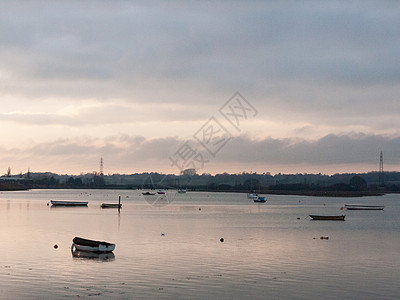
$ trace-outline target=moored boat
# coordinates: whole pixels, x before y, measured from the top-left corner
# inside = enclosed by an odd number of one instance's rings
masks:
[[[250,178],[250,191],[247,195],[247,198],[250,199],[254,200],[258,199],[258,195],[253,188],[253,183],[252,179],[253,173],[251,173]]]
[[[344,221],[345,219],[345,215],[329,215],[331,216],[325,215],[308,215],[314,220],[327,220],[340,221]]]
[[[250,192],[252,193],[248,193],[247,196],[248,199],[254,199],[252,200],[258,199],[258,194],[254,192]]]
[[[146,193],[142,193],[142,195],[155,195],[155,193],[145,192]]]
[[[360,205],[346,204],[344,205],[347,210],[384,210],[384,206],[372,205]]]
[[[87,206],[88,204],[88,202],[76,201],[64,201],[52,200],[49,202],[53,205],[51,206]]]
[[[91,240],[78,237],[74,237],[72,245],[71,250],[75,249],[79,251],[95,252],[99,253],[108,252],[112,252],[115,248],[115,244],[102,241]]]
[[[165,194],[165,191],[161,190],[159,190],[158,189],[157,194]]]
[[[185,189],[178,189],[178,193],[183,194],[187,192],[187,190]]]
[[[258,196],[258,198],[253,200],[255,204],[256,203],[265,203],[266,201],[264,196]]]
[[[101,206],[101,208],[122,208],[122,204],[114,203],[102,203]]]

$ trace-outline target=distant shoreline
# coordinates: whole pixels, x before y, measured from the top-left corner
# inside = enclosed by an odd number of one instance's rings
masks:
[[[378,196],[382,196],[387,193],[382,192],[362,191],[315,191],[277,190],[264,190],[258,193],[261,195],[294,195],[301,196],[324,197],[359,197]],[[46,189],[52,190],[63,189],[78,190],[82,189],[105,190],[141,190],[143,189],[129,187],[125,186],[106,186],[99,188],[100,187],[84,188],[43,188]],[[244,191],[234,190],[215,190],[211,191],[206,189],[200,189],[190,190],[189,188],[188,192],[192,191],[197,192],[208,192],[212,193],[217,192],[235,193],[239,193],[248,194]],[[0,191],[25,191],[29,190],[42,189],[40,188],[30,188],[20,187],[10,187],[8,188],[0,188]]]

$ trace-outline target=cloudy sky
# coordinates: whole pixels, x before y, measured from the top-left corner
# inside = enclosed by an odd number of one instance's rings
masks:
[[[62,174],[76,174],[99,170],[100,157],[104,158],[104,173],[131,173],[147,171],[178,173],[183,168],[194,166],[202,173],[232,172],[311,173],[362,172],[378,170],[380,150],[384,152],[385,170],[400,170],[400,3],[396,1],[212,1],[54,1],[0,1],[0,175],[11,167],[12,173],[50,171]]]

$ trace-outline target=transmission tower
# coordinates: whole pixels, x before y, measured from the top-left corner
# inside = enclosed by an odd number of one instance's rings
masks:
[[[379,172],[379,185],[382,186],[384,185],[384,178],[383,161],[383,153],[381,150],[380,155]]]
[[[103,159],[101,156],[100,163],[100,174],[102,177],[103,173]]]

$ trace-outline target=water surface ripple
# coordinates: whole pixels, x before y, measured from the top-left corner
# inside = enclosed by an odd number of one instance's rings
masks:
[[[399,299],[400,262],[397,258],[400,251],[399,195],[387,195],[383,197],[347,198],[333,198],[268,195],[266,204],[253,204],[244,194],[192,192],[177,196],[171,204],[166,206],[153,206],[148,204],[138,190],[35,190],[20,192],[0,192],[0,236],[2,243],[2,262],[0,266],[0,299],[63,299],[67,298],[130,299],[158,298],[165,299],[265,299],[269,298],[296,299],[324,298],[329,299]],[[70,248],[74,236],[110,241],[117,244],[113,257],[96,256],[74,257]],[[340,210],[345,203],[376,204],[385,205],[385,211],[352,211]],[[89,201],[89,207],[55,208],[46,205],[51,199]],[[309,221],[308,214],[346,214],[346,222],[321,221]],[[122,198],[123,207],[119,215],[116,209],[100,209],[101,202],[118,202],[118,195]]]

